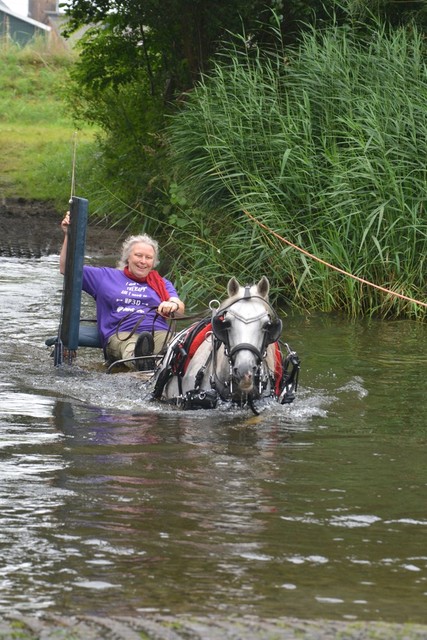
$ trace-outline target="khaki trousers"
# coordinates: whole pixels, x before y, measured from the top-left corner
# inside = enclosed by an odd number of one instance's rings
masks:
[[[133,334],[130,338],[126,339],[129,334],[128,332],[119,332],[118,335],[114,334],[109,338],[106,349],[108,359],[112,361],[120,360],[129,358],[133,358],[134,354],[135,345],[139,336],[137,333]],[[154,331],[154,353],[158,354],[163,347],[167,332],[165,331]],[[123,363],[127,367],[131,369],[135,369],[135,362],[133,361]]]

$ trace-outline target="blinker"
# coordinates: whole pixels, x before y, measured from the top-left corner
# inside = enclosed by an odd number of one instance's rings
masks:
[[[266,330],[267,343],[270,344],[276,342],[279,338],[282,332],[283,327],[283,323],[280,318],[276,318],[274,321],[270,321],[266,326],[265,330]]]
[[[226,344],[228,339],[228,329],[230,328],[231,324],[230,320],[226,319],[224,315],[217,315],[212,318],[212,330],[216,338],[220,341]]]

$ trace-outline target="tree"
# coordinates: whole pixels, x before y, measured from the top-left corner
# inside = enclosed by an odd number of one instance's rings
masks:
[[[64,6],[68,21],[64,35],[68,35],[82,26],[91,26],[82,44],[82,60],[87,72],[79,76],[82,84],[115,85],[131,80],[139,69],[144,70],[152,95],[161,94],[168,100],[192,87],[207,70],[213,54],[230,33],[244,33],[261,43],[268,32],[261,27],[273,19],[273,12],[279,17],[285,41],[289,41],[306,25],[315,22],[348,22],[375,19],[385,20],[391,24],[401,24],[415,18],[421,24],[427,17],[426,3],[419,0],[405,2],[390,0],[379,0],[373,8],[368,0],[349,0],[339,3],[334,0],[209,0],[69,0]]]
[[[281,10],[283,0],[94,0],[70,0],[65,8],[68,20],[64,36],[83,26],[89,27],[79,43],[80,55],[72,74],[74,86],[70,93],[71,106],[77,118],[98,125],[105,134],[100,138],[102,153],[97,162],[98,182],[106,185],[123,200],[145,214],[148,206],[158,219],[160,208],[159,204],[168,188],[168,178],[163,166],[165,143],[161,133],[165,115],[175,108],[177,98],[193,87],[209,67],[209,61],[228,33],[254,32],[262,22],[272,17],[272,10]]]
[[[86,84],[114,84],[126,82],[138,68],[144,68],[153,95],[160,92],[167,98],[190,88],[208,68],[208,61],[228,32],[250,31],[259,28],[259,24],[269,18],[272,10],[282,11],[283,0],[98,0],[94,2],[86,0],[71,0],[64,10],[69,20],[63,35],[68,35],[83,25],[91,25],[82,43],[82,59],[87,68]]]

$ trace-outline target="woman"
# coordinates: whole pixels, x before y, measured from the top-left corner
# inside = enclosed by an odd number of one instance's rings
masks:
[[[95,299],[98,329],[103,347],[108,359],[114,361],[160,352],[164,344],[168,328],[167,318],[183,314],[185,310],[184,304],[179,298],[175,288],[171,282],[160,275],[154,268],[158,263],[158,243],[147,234],[128,237],[123,244],[121,257],[118,268],[84,266],[82,289]],[[64,239],[60,255],[60,273],[65,273],[66,256],[70,219],[68,211],[61,223]],[[147,368],[143,359],[136,362],[136,368],[141,369]],[[130,368],[134,368],[135,361],[124,363]]]

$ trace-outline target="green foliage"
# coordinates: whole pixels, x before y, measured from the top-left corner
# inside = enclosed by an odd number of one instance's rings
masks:
[[[160,91],[169,98],[176,92],[188,89],[207,67],[210,58],[228,31],[241,31],[242,25],[251,30],[270,9],[281,11],[284,0],[161,0],[122,0],[119,4],[114,0],[102,0],[92,4],[84,0],[72,0],[64,7],[69,19],[67,29],[68,33],[84,25],[96,25],[90,29],[82,48],[83,63],[93,69],[103,67],[103,82],[115,82],[122,72],[132,74],[135,67],[144,68],[150,79],[153,93]],[[96,60],[93,54],[95,48],[100,56]],[[133,53],[129,58],[128,51]]]
[[[210,73],[174,104],[168,100],[204,69],[189,55],[176,56],[166,47],[167,29],[142,30],[135,21],[127,30],[122,13],[86,34],[85,51],[76,66],[73,58],[35,48],[18,49],[8,46],[0,53],[0,126],[2,194],[54,200],[61,210],[69,199],[72,165],[72,141],[76,125],[63,106],[65,94],[79,125],[75,192],[89,198],[91,213],[109,218],[112,223],[149,231],[162,241],[162,261],[191,305],[222,294],[231,274],[250,282],[266,272],[273,285],[273,295],[303,309],[344,310],[349,314],[378,313],[384,316],[425,316],[423,309],[360,284],[297,252],[247,216],[245,210],[273,230],[317,256],[349,272],[418,299],[425,297],[427,232],[425,210],[426,175],[424,165],[427,141],[425,49],[418,30],[363,29],[333,26],[323,31],[306,29],[296,47],[283,46],[281,19],[258,40],[247,36],[226,36],[235,43],[225,46],[212,39],[211,46],[219,51]]]
[[[216,287],[220,273],[224,280],[233,273],[252,281],[265,272],[272,282],[274,293],[305,309],[344,310],[349,314],[378,313],[384,316],[425,316],[424,309],[361,284],[304,256],[252,221],[242,211],[248,211],[269,228],[313,254],[357,276],[419,300],[425,297],[427,238],[427,225],[425,213],[427,133],[427,79],[422,37],[415,28],[410,33],[402,29],[388,33],[386,29],[370,30],[366,39],[357,38],[354,32],[334,26],[321,33],[313,30],[302,35],[301,45],[284,53],[278,29],[278,42],[274,53],[234,46],[216,63],[214,72],[189,95],[184,109],[173,119],[169,130],[175,178],[184,197],[203,211],[203,235],[192,242],[190,259],[181,257],[195,282],[206,276],[206,243],[215,249],[208,254],[209,266],[213,265],[212,289]]]
[[[173,175],[169,175],[166,159],[165,117],[173,113],[183,99],[183,91],[191,89],[210,68],[213,53],[221,51],[224,59],[231,55],[224,43],[233,39],[232,33],[242,33],[242,46],[253,52],[275,40],[277,30],[290,42],[302,28],[308,28],[300,21],[333,20],[335,0],[314,0],[285,3],[281,0],[157,0],[98,0],[94,2],[71,0],[65,8],[70,21],[67,26],[68,33],[83,25],[89,27],[79,44],[79,58],[71,73],[73,83],[67,92],[68,102],[77,121],[82,124],[89,122],[101,131],[98,137],[99,154],[86,182],[93,212],[130,228],[142,227],[156,235],[169,221],[169,214],[178,203],[169,197]],[[339,12],[340,21],[352,20],[359,2],[351,0]],[[241,148],[241,131],[236,130],[235,149]],[[183,216],[175,211],[173,219],[182,225]],[[276,30],[266,28],[267,22],[276,24]]]
[[[96,181],[89,193],[92,203],[92,212],[101,217],[108,217],[117,222],[133,228],[137,225],[141,228],[141,220],[145,220],[147,213],[147,207],[152,211],[156,210],[163,197],[162,193],[168,187],[162,170],[165,144],[161,133],[164,117],[162,105],[157,102],[141,90],[141,83],[136,81],[131,84],[114,88],[80,90],[73,84],[68,93],[68,100],[80,122],[91,122],[101,130],[97,138],[98,156],[93,177]],[[156,225],[151,225],[150,231],[154,233]]]
[[[348,0],[345,4],[347,14],[355,21],[366,24],[371,23],[376,24],[380,21],[394,27],[416,23],[418,28],[425,31],[427,27],[427,6],[424,0],[414,0],[407,2],[396,2],[396,0],[378,0],[374,4],[369,0]]]
[[[113,219],[131,228],[143,226],[153,234],[167,221],[170,203],[167,197],[170,182],[165,162],[164,117],[175,109],[175,99],[191,86],[207,66],[209,58],[228,29],[240,28],[245,21],[252,24],[267,10],[265,0],[206,1],[170,0],[161,3],[157,0],[112,2],[108,0],[92,3],[81,0],[73,0],[66,9],[70,19],[68,27],[69,32],[82,25],[91,25],[79,43],[79,57],[71,73],[72,82],[67,93],[67,99],[76,120],[81,123],[91,123],[103,132],[98,138],[100,153],[96,167],[96,181],[89,193],[95,214]],[[267,6],[281,7],[283,0],[268,0]]]

